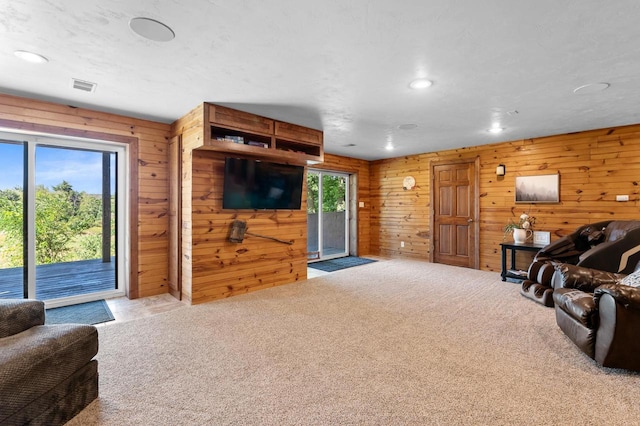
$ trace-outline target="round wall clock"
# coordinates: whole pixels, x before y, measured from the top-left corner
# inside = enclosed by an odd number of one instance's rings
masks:
[[[415,179],[413,176],[406,176],[403,180],[403,186],[404,190],[411,190],[415,185],[416,184]]]

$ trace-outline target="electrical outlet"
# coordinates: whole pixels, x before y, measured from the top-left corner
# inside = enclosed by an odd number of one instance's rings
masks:
[[[403,248],[405,247],[405,245],[404,241],[401,241],[400,243],[400,247]]]
[[[622,202],[627,201],[629,201],[629,196],[627,195],[616,195],[616,201]]]

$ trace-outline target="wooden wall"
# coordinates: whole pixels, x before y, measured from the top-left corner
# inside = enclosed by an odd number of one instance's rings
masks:
[[[131,207],[133,213],[132,228],[129,232],[132,238],[132,253],[128,256],[132,259],[130,285],[128,295],[132,298],[150,296],[167,292],[167,266],[168,262],[167,213],[167,140],[171,127],[167,124],[159,123],[63,105],[26,99],[18,97],[0,94],[0,126],[54,134],[101,139],[129,143],[133,157],[130,162],[132,172],[131,193],[136,201]]]
[[[195,150],[193,154],[192,184],[191,294],[183,293],[186,299],[194,304],[306,279],[306,254],[307,250],[306,227],[306,196],[303,196],[302,210],[254,211],[238,211],[222,210],[222,198],[224,163],[224,154]],[[246,234],[241,244],[228,241],[233,220],[245,221],[249,232],[294,242],[290,245]]]
[[[203,134],[203,108],[201,104],[172,125],[172,134],[181,136],[182,173],[179,179],[181,183],[181,250],[182,266],[181,287],[184,300],[195,304],[307,279],[307,241],[306,184],[303,190],[302,206],[300,210],[262,211],[222,210],[222,201],[225,154],[192,148],[199,145]],[[241,244],[228,241],[233,220],[246,221],[248,232],[294,242],[290,245],[246,234]]]
[[[366,204],[358,210],[358,255],[405,256],[428,260],[431,245],[429,172],[431,161],[478,157],[480,162],[480,264],[482,269],[498,271],[500,264],[499,243],[503,240],[503,225],[527,210],[537,218],[536,229],[550,231],[554,240],[583,224],[611,218],[637,220],[640,216],[640,125],[634,125],[437,152],[371,162],[326,154],[324,164],[313,167],[356,174],[358,181],[358,200]],[[183,295],[194,303],[304,279],[306,275],[306,196],[301,211],[249,213],[221,212],[222,159],[219,155],[197,151],[193,153],[183,146],[183,155],[191,158],[192,167],[182,170],[182,177],[193,184],[182,200],[183,227],[193,227],[192,239],[182,240],[183,284]],[[182,133],[196,139],[202,135],[197,111],[187,114],[184,120],[176,122],[171,132],[170,125],[0,94],[0,122],[1,126],[61,134],[127,141],[132,144],[136,172],[132,189],[138,202],[132,207],[135,218],[131,231],[134,241],[131,297],[143,297],[168,292],[168,171],[167,143],[169,135]],[[514,204],[514,176],[560,173],[561,200],[559,204]],[[251,232],[292,240],[295,244],[289,246],[249,236],[239,245],[227,241],[232,219],[246,220]],[[417,185],[413,191],[402,190],[402,180],[407,175],[415,176]],[[505,163],[507,171],[505,178],[495,178],[495,166]],[[630,202],[615,202],[617,194],[629,194]]]
[[[185,230],[191,228],[191,240],[184,248],[188,251],[189,263],[183,273],[183,297],[194,304],[303,280],[307,278],[307,245],[306,184],[303,191],[302,209],[298,210],[266,211],[232,211],[222,210],[222,198],[224,155],[207,151],[193,150],[191,156],[191,190],[189,207],[182,209],[185,215],[190,214],[190,219],[182,225]],[[357,175],[358,191],[358,200],[365,202],[365,207],[358,210],[358,251],[360,255],[369,253],[369,199],[368,195],[369,181],[369,162],[325,154],[325,163],[312,167],[336,171],[346,172]],[[247,231],[294,242],[288,245],[246,234],[242,243],[229,243],[229,236],[232,222],[237,219],[247,222]],[[189,175],[183,169],[183,176]]]
[[[181,249],[182,275],[180,279],[182,296],[187,301],[194,304],[307,279],[307,245],[306,184],[303,190],[302,209],[290,211],[231,211],[222,209],[223,175],[225,154],[192,148],[200,146],[203,135],[203,106],[199,106],[173,124],[172,135],[181,135],[181,155],[182,171],[178,179],[181,186],[181,225],[178,231],[182,237]],[[339,156],[325,155],[325,162],[312,167],[327,170],[346,172],[356,177],[358,189],[357,200],[365,203],[365,207],[358,209],[358,254],[368,254],[370,250],[369,217],[369,162]],[[294,242],[289,245],[246,234],[242,243],[229,242],[230,229],[234,220],[246,220],[248,232]]]
[[[640,219],[640,125],[634,125],[466,148],[377,161],[371,163],[371,250],[373,254],[429,259],[431,240],[430,217],[431,213],[429,172],[431,161],[451,160],[480,157],[480,215],[479,219],[480,259],[481,269],[500,271],[500,257],[499,244],[504,238],[503,228],[510,218],[517,219],[521,213],[528,212],[537,218],[536,230],[550,231],[554,240],[572,231],[580,225],[608,219]],[[514,204],[515,176],[560,173],[561,202],[557,204]],[[411,191],[402,190],[402,178],[408,174],[416,177],[417,187]],[[498,164],[506,165],[506,177],[496,178],[495,169]],[[616,195],[629,195],[630,202],[615,202]],[[405,241],[405,249],[400,248],[400,241]]]

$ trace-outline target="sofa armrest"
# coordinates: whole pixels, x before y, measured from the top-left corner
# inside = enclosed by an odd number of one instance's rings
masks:
[[[594,359],[600,364],[606,367],[631,369],[629,370],[640,371],[640,339],[638,339],[638,331],[640,327],[640,289],[632,286],[607,284],[598,288],[594,294],[594,298],[599,314],[599,325],[595,339],[595,350]]]
[[[627,231],[624,237],[613,241],[606,241],[593,247],[581,255],[578,265],[595,269],[626,274],[633,272],[640,259],[640,227]]]
[[[597,304],[602,296],[602,295],[607,294],[611,296],[617,303],[627,309],[635,309],[640,310],[640,288],[638,288],[620,284],[603,284],[595,290],[594,297]]]
[[[10,336],[21,332],[38,325],[43,325],[45,321],[45,315],[44,302],[35,300],[15,299],[0,299],[0,338]]]
[[[564,288],[554,290],[553,294],[553,298],[556,310],[561,310],[576,321],[589,329],[596,329],[598,322],[598,310],[594,299],[593,294],[575,289]]]
[[[625,275],[568,264],[558,264],[552,281],[555,288],[572,288],[592,293],[600,286],[604,284],[618,284]]]
[[[585,225],[542,248],[536,255],[534,260],[545,261],[552,260],[563,263],[577,264],[580,260],[580,255],[591,248],[588,241],[580,235],[588,228],[597,229],[601,229],[609,224],[612,221],[603,221],[597,223]]]
[[[619,265],[619,256],[613,254],[611,247],[620,241],[605,241],[592,247],[581,254],[578,263],[582,266],[595,269],[608,270],[617,269]]]

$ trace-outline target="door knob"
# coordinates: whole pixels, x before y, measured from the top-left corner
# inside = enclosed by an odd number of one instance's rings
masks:
[[[466,221],[469,223],[473,222],[475,220],[471,218],[470,218]]]

